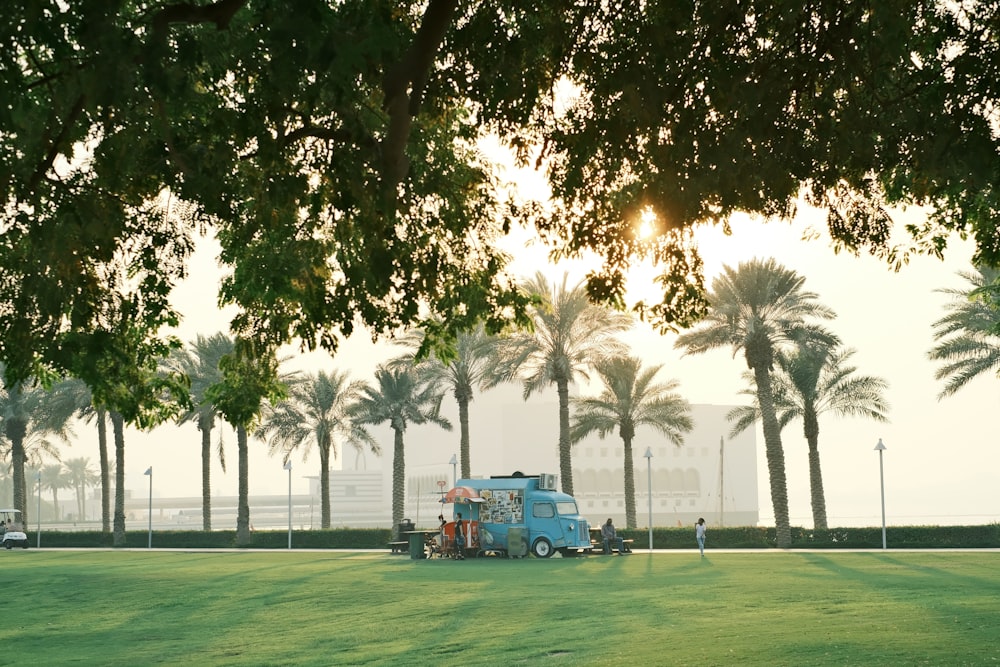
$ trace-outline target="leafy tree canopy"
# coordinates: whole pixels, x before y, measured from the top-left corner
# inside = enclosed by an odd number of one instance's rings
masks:
[[[230,269],[219,300],[241,306],[233,330],[263,350],[291,340],[331,350],[360,323],[381,334],[437,314],[449,335],[484,316],[491,331],[524,314],[527,299],[504,274],[506,259],[493,244],[516,220],[534,224],[559,255],[595,250],[605,263],[588,278],[591,297],[624,304],[624,270],[639,257],[653,258],[663,270],[661,302],[635,306],[664,328],[688,324],[705,310],[701,264],[691,231],[699,224],[724,223],[735,210],[770,216],[790,216],[801,197],[826,208],[835,243],[900,261],[905,257],[889,243],[889,205],[926,205],[927,223],[909,228],[918,250],[941,254],[949,230],[975,236],[980,263],[1000,263],[1000,140],[996,118],[1000,78],[997,0],[763,1],[732,3],[391,0],[224,0],[177,3],[131,0],[109,3],[12,0],[0,7],[0,183],[0,355],[15,380],[47,368],[98,367],[103,356],[134,348],[137,330],[149,340],[174,317],[165,296],[183,275],[193,235],[210,227],[222,243],[221,261]],[[484,132],[495,132],[526,160],[545,166],[555,196],[551,207],[506,205],[493,171],[475,144]],[[646,240],[637,232],[642,211],[655,213],[655,234]],[[127,336],[106,323],[114,314],[130,316]],[[101,346],[85,339],[92,331],[109,337]]]

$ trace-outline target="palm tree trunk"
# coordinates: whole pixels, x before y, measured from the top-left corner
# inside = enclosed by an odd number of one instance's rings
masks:
[[[557,383],[557,388],[559,404],[559,436],[558,447],[560,462],[560,473],[562,481],[562,491],[569,495],[573,495],[573,480],[570,437],[569,402],[568,380],[560,379]]]
[[[769,371],[763,364],[755,365],[753,369],[763,428],[773,510],[775,518],[777,544],[778,548],[788,548],[791,544],[786,476],[782,443],[780,437],[780,428],[775,412]]]
[[[825,499],[818,447],[818,438],[819,428],[817,416],[814,411],[807,411],[804,415],[804,429],[808,447],[808,457],[809,463],[811,500],[814,526],[814,530],[828,530],[828,525],[825,504]]]
[[[461,478],[466,479],[471,478],[470,445],[469,408],[469,401],[464,396],[458,399],[460,428],[460,450]]]
[[[321,529],[329,529],[331,525],[330,482],[330,455],[331,445],[329,433],[325,433],[319,440],[318,445],[321,467],[320,475],[321,489]]]
[[[60,518],[59,505],[58,506],[57,490],[55,486],[52,487],[53,499],[53,510],[54,520],[58,522]]]
[[[28,525],[27,497],[26,490],[25,467],[26,455],[23,437],[11,438],[12,448],[11,447],[12,456],[13,478],[13,495],[14,507],[21,511],[21,519],[24,526]]]
[[[13,483],[13,498],[14,508],[20,510],[22,523],[26,528],[29,522],[28,517],[25,471],[26,459],[26,451],[24,445],[27,434],[27,424],[22,418],[8,418],[2,422],[4,434],[11,444],[11,455]],[[18,382],[9,389],[12,399],[17,395],[20,402],[21,386]]]
[[[111,532],[110,489],[110,466],[107,443],[106,412],[103,408],[97,408],[97,425],[99,440],[99,449],[101,484],[102,522],[102,532],[107,533]]]
[[[637,529],[635,490],[635,475],[633,457],[632,438],[623,437],[624,447],[624,486],[626,505],[626,527],[630,529]]]
[[[85,498],[86,486],[82,483],[78,483],[73,486],[76,494],[77,506],[78,511],[77,514],[78,520],[82,521],[86,521],[85,506]]]
[[[237,429],[238,463],[238,505],[236,535],[236,544],[241,547],[251,543],[250,516],[248,497],[248,436],[245,428],[240,425]]]
[[[394,428],[393,482],[392,493],[392,530],[396,540],[402,539],[397,529],[403,518],[405,498],[404,492],[405,472],[403,430]]]
[[[203,531],[211,531],[211,461],[212,457],[211,444],[211,425],[206,427],[201,423],[198,424],[202,434],[201,451],[202,483],[202,499]]]
[[[124,547],[126,543],[125,510],[125,465],[124,424],[122,415],[112,410],[110,416],[112,424],[115,449],[116,468],[115,473],[115,494],[113,528],[113,547]]]

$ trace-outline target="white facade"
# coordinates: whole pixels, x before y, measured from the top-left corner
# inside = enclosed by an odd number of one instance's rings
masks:
[[[651,428],[641,426],[633,443],[637,525],[644,528],[649,522],[648,477],[652,477],[652,510],[654,526],[692,525],[701,516],[711,525],[755,525],[758,521],[758,482],[755,429],[750,429],[734,439],[728,438],[729,425],[724,416],[733,406],[692,405],[693,430],[686,435],[683,446],[676,446]],[[520,387],[507,386],[494,389],[470,404],[471,477],[512,474],[515,470],[526,474],[559,473],[558,444],[558,406],[553,392],[522,400]],[[437,500],[453,485],[453,476],[461,477],[461,468],[450,465],[451,456],[459,454],[459,432],[456,406],[446,395],[443,412],[454,425],[450,432],[433,425],[410,425],[405,434],[406,502],[404,515],[420,526],[434,526],[441,507]],[[573,447],[574,492],[581,513],[594,525],[611,517],[618,526],[625,526],[624,468],[623,443],[615,433],[602,440],[595,435]],[[377,472],[381,475],[381,507],[364,511],[366,522],[381,517],[376,525],[389,526],[391,522],[392,431],[386,426],[371,431],[382,445],[382,456],[359,459],[349,452],[344,456],[345,471],[332,475],[333,525],[357,525],[357,516],[345,515],[354,504],[339,486],[360,472],[348,470],[357,461],[363,459],[367,481]],[[643,456],[648,446],[653,453],[649,465]]]

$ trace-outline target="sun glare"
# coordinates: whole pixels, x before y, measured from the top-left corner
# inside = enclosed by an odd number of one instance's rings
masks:
[[[650,207],[646,207],[642,211],[638,228],[636,231],[638,238],[644,240],[649,238],[654,235],[656,230],[657,216],[655,211]]]

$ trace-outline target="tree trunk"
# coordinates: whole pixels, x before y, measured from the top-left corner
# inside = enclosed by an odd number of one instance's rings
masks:
[[[560,463],[561,486],[563,492],[572,496],[574,491],[572,468],[570,433],[568,380],[557,380],[557,386],[559,405],[559,436],[558,447]]]
[[[26,454],[24,447],[24,436],[11,438],[11,452],[13,472],[13,497],[14,507],[21,511],[21,519],[24,526],[28,525],[27,499],[25,474]],[[8,437],[11,433],[11,429],[7,429]]]
[[[810,487],[813,518],[815,530],[828,530],[828,525],[825,504],[825,499],[818,447],[818,437],[819,429],[817,416],[813,410],[807,410],[804,415],[804,430],[809,450],[808,454],[810,477]]]
[[[631,437],[623,437],[624,447],[624,487],[626,506],[626,528],[633,529],[637,528],[636,504],[635,495],[635,478],[633,450]]]
[[[773,510],[775,519],[777,544],[778,548],[788,548],[791,544],[787,489],[783,449],[780,437],[780,428],[775,412],[769,371],[762,363],[753,367],[757,395],[760,408],[763,428]]]
[[[99,449],[101,484],[102,532],[107,533],[111,532],[110,477],[110,465],[107,442],[106,411],[102,408],[97,408],[97,425],[99,440]]]
[[[394,429],[394,442],[392,496],[392,531],[396,541],[403,539],[399,534],[398,528],[403,518],[405,498],[404,492],[405,476],[405,468],[403,431],[399,429]]]
[[[115,447],[115,494],[113,528],[113,546],[118,547],[126,546],[125,507],[125,459],[124,426],[123,417],[115,411],[111,411],[110,416],[112,424]]]
[[[466,479],[471,478],[470,445],[469,406],[469,402],[467,398],[463,397],[458,399],[460,428],[460,450],[461,478]]]
[[[75,483],[73,487],[76,494],[77,506],[78,511],[77,516],[79,521],[86,521],[85,506],[85,497],[86,487],[85,483]]]
[[[331,445],[329,433],[325,433],[320,438],[318,442],[318,446],[320,457],[321,469],[320,474],[321,492],[321,529],[329,529],[331,525],[330,478],[330,457]]]
[[[29,524],[25,472],[26,458],[25,441],[27,434],[27,424],[24,419],[15,417],[6,419],[2,423],[4,434],[11,444],[11,454],[13,485],[13,502],[14,508],[20,510],[22,523],[25,527]],[[21,384],[16,384],[10,388],[11,400],[21,401]]]
[[[199,429],[202,435],[201,439],[202,495],[203,531],[211,531],[211,462],[212,458],[211,443],[211,436],[213,425],[209,420],[206,425],[205,420],[199,418]]]
[[[250,544],[252,537],[250,529],[250,512],[248,498],[248,436],[245,428],[240,425],[237,429],[238,463],[238,507],[236,533],[236,545],[245,546]]]

